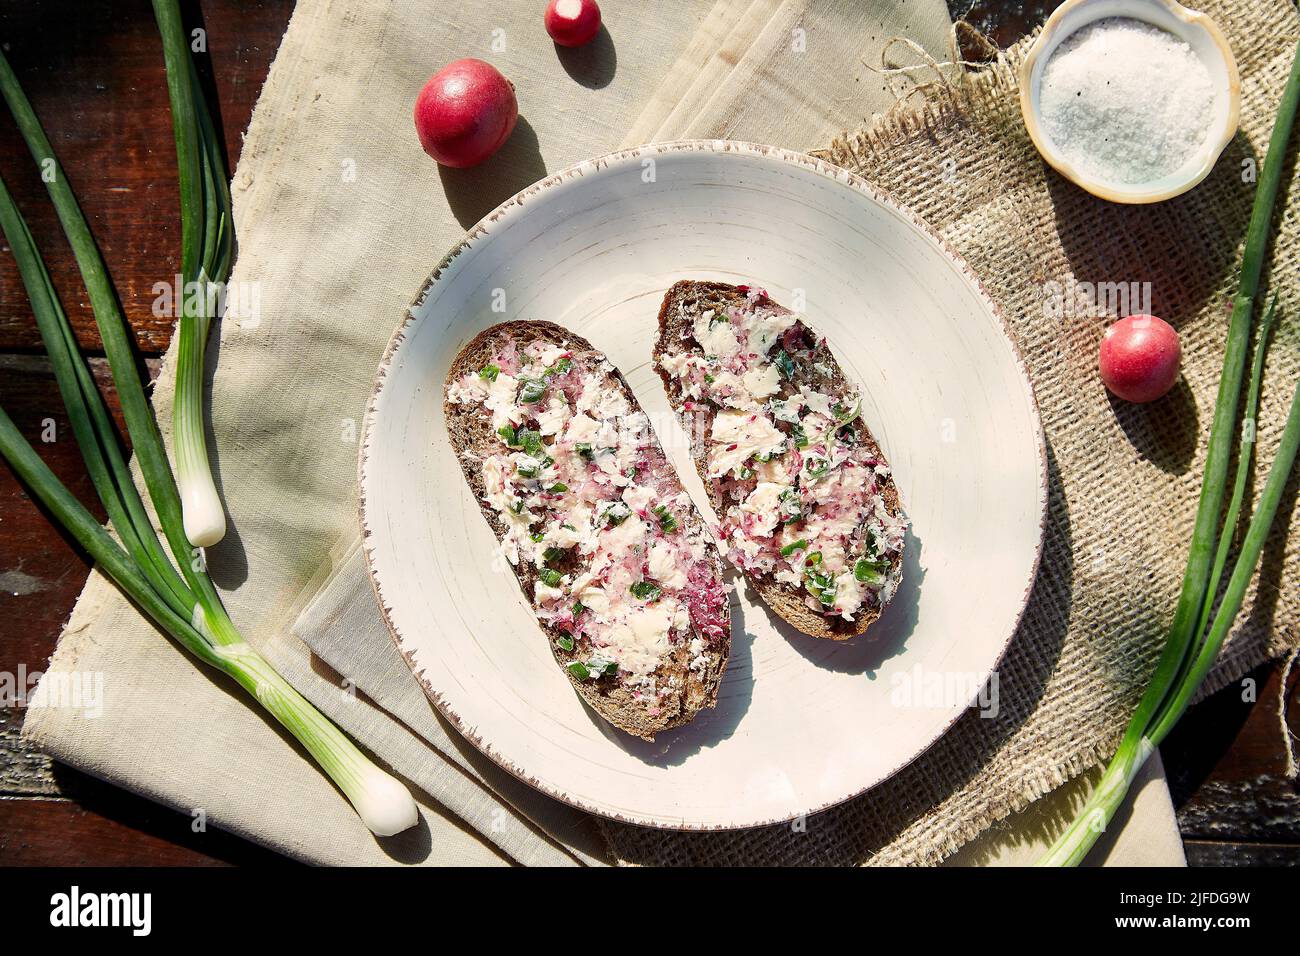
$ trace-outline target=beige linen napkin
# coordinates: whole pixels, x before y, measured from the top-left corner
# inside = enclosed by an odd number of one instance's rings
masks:
[[[198,668],[143,620],[102,575],[92,574],[47,671],[47,681],[78,672],[104,676],[103,708],[97,715],[60,707],[31,709],[23,726],[26,739],[62,761],[300,859],[324,863],[572,863],[599,855],[586,820],[517,795],[536,821],[513,806],[508,782],[450,737],[446,760],[436,760],[423,742],[394,733],[394,720],[317,666],[288,629],[334,542],[356,528],[355,469],[359,426],[380,354],[397,320],[431,267],[467,226],[514,191],[555,169],[618,146],[632,123],[663,123],[660,84],[677,82],[678,58],[711,49],[709,42],[691,43],[700,28],[735,37],[738,74],[720,70],[716,88],[732,90],[733,101],[714,103],[730,134],[746,136],[740,117],[768,138],[803,149],[889,105],[889,95],[864,81],[848,90],[845,77],[865,75],[858,59],[875,60],[886,37],[905,32],[941,56],[948,24],[942,2],[702,3],[679,0],[606,5],[607,35],[580,51],[557,51],[545,35],[534,8],[506,0],[451,6],[408,0],[299,0],[253,117],[233,185],[240,252],[232,283],[256,293],[257,309],[222,322],[219,348],[212,348],[212,431],[231,533],[207,558],[234,620],[304,694],[431,795],[417,832],[387,841],[373,840],[326,778],[231,685]],[[493,61],[515,82],[522,112],[518,130],[495,160],[474,170],[442,170],[421,153],[411,130],[410,108],[421,81],[444,62],[469,54]],[[174,387],[172,352],[153,394],[160,424],[167,430]],[[735,30],[743,22],[758,30],[747,44]],[[805,47],[777,54],[805,30]],[[127,301],[128,311],[150,308],[148,301]]]

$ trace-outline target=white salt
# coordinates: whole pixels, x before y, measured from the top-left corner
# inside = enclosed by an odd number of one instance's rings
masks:
[[[1167,31],[1135,19],[1118,17],[1099,20],[1070,35],[1054,50],[1041,74],[1040,113],[1046,132],[1062,155],[1080,171],[1105,182],[1127,185],[1150,183],[1176,171],[1204,144],[1214,112],[1215,93],[1208,70],[1189,45]]]

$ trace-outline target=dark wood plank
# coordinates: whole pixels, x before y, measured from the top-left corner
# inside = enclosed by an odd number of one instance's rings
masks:
[[[1039,27],[1059,4],[1061,0],[947,0],[948,9],[954,21],[964,19],[1002,48],[1010,46]]]
[[[1300,842],[1300,785],[1284,776],[1284,746],[1277,706],[1281,667],[1272,664],[1252,671],[1245,682],[1226,687],[1188,712],[1161,748],[1181,829],[1186,838],[1234,842]],[[1294,702],[1300,683],[1300,669],[1293,670],[1288,692],[1290,733],[1300,735],[1300,707]],[[1243,699],[1253,693],[1256,700]]]
[[[213,827],[195,834],[190,818],[121,791],[113,791],[111,807],[88,808],[66,799],[0,799],[0,866],[34,865],[49,866],[141,866],[290,865],[287,859]]]
[[[172,319],[153,315],[154,283],[171,281],[179,262],[179,223],[175,152],[159,40],[148,0],[78,5],[74,16],[59,0],[30,0],[0,8],[0,34],[9,60],[43,124],[99,242],[140,347],[151,354],[164,350],[171,336]],[[201,5],[229,157],[236,158],[251,111],[292,10],[291,0],[210,0]],[[98,349],[99,340],[74,261],[68,253],[37,169],[6,110],[0,118],[0,170],[28,221],[84,348]],[[0,256],[0,350],[38,350],[40,346],[12,259]],[[198,5],[188,4],[190,18],[198,20]]]
[[[1300,845],[1290,844],[1230,843],[1196,840],[1186,840],[1185,851],[1189,866],[1202,867],[1258,866],[1300,866]]]
[[[57,529],[6,467],[0,467],[0,630],[0,670],[33,681],[44,668],[91,566],[83,553]],[[47,359],[43,356],[0,354],[0,403],[59,478],[100,518],[104,516],[89,482]],[[0,795],[59,793],[49,760],[18,740],[22,712],[0,707]],[[124,428],[105,359],[91,358],[91,368],[120,429]],[[145,373],[156,375],[160,362],[155,359],[145,362]]]
[[[0,628],[4,659],[26,662],[28,666],[42,665],[52,651],[54,641],[83,585],[90,564],[30,497],[7,467],[0,468],[0,598],[5,606]],[[0,355],[0,403],[59,478],[98,518],[104,513],[96,498],[45,356]],[[94,357],[90,362],[111,409],[118,415],[105,360]],[[153,359],[147,367],[156,374],[158,362]]]

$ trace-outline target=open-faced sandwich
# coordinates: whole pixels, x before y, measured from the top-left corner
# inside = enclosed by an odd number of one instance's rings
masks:
[[[510,322],[484,330],[459,353],[447,377],[444,406],[449,433],[466,478],[567,677],[590,707],[613,725],[643,739],[690,721],[702,708],[714,706],[731,645],[729,609],[719,553],[621,373],[585,339],[549,322]]]
[[[661,307],[655,357],[670,400],[691,437],[693,457],[721,523],[720,543],[772,611],[801,631],[821,638],[842,639],[864,632],[894,595],[900,581],[906,522],[888,464],[860,416],[861,394],[845,377],[825,341],[800,318],[756,288],[712,282],[681,281],[670,288]]]

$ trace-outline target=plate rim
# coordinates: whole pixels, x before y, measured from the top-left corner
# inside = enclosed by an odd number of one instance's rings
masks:
[[[694,832],[734,831],[782,824],[844,804],[887,782],[934,747],[978,699],[979,692],[1004,659],[1024,617],[1039,572],[1044,550],[1050,483],[1045,433],[1032,379],[1000,305],[987,291],[981,278],[935,229],[907,206],[864,177],[803,152],[748,141],[717,139],[684,139],[628,147],[583,160],[540,179],[502,202],[466,231],[439,260],[404,313],[384,349],[366,405],[357,468],[358,497],[357,514],[367,575],[389,637],[428,699],[465,739],[503,770],[539,792],[570,807],[611,820],[660,830]],[[932,738],[869,785],[820,805],[792,811],[786,816],[762,821],[718,824],[671,822],[647,816],[635,817],[590,804],[519,769],[480,735],[470,730],[437,690],[431,686],[409,652],[385,602],[370,540],[373,533],[367,519],[367,466],[379,403],[392,365],[430,291],[455,259],[475,242],[487,236],[498,222],[518,212],[530,197],[546,189],[560,187],[590,172],[642,156],[694,152],[747,155],[804,168],[856,191],[896,213],[929,238],[968,281],[990,311],[1010,351],[1022,382],[1034,428],[1038,473],[1038,532],[1034,555],[1012,625],[971,700],[966,702]]]

